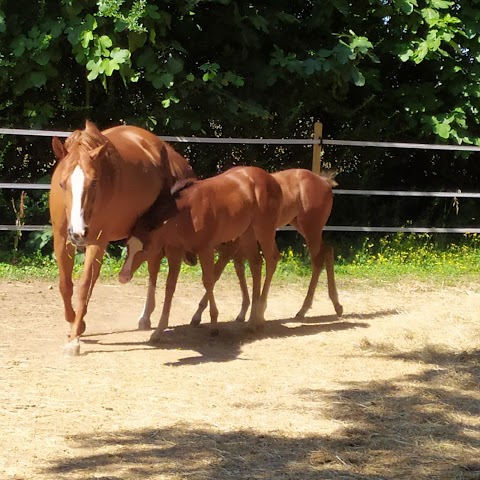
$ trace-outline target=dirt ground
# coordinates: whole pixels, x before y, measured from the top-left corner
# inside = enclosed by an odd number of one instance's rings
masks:
[[[440,287],[408,280],[379,285],[353,280],[338,288],[345,315],[338,319],[327,297],[323,278],[308,318],[300,322],[293,318],[303,299],[306,285],[274,283],[267,312],[267,325],[264,333],[251,334],[233,320],[240,306],[239,290],[232,279],[223,279],[216,290],[220,315],[220,336],[211,339],[206,316],[204,326],[194,329],[188,325],[202,291],[200,282],[183,280],[178,287],[172,311],[172,329],[165,334],[165,341],[155,348],[147,343],[150,333],[135,330],[146,290],[143,281],[128,285],[101,282],[95,288],[87,317],[87,330],[82,341],[82,356],[65,358],[62,351],[68,329],[56,284],[44,282],[0,282],[0,479],[9,479],[275,479],[480,479],[480,282],[454,287]]]

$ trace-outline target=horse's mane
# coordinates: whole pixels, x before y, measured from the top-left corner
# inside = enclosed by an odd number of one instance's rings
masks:
[[[180,196],[183,191],[195,184],[197,180],[194,178],[190,178],[177,181],[172,187],[169,192],[161,192],[147,211],[140,217],[138,219],[134,227],[135,236],[141,237],[141,232],[148,232],[160,227],[168,220],[174,216],[178,211],[176,201]]]
[[[73,147],[78,146],[90,151],[108,142],[107,138],[103,135],[95,124],[87,119],[84,131],[80,129],[74,131],[67,139],[65,142],[65,146],[68,151]]]
[[[187,159],[184,157],[166,142],[162,142],[164,147],[161,151],[161,158],[162,166],[170,171],[173,181],[173,182],[184,179],[192,179],[196,178],[192,168],[189,163]]]

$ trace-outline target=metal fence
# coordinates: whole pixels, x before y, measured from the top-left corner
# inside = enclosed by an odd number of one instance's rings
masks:
[[[303,145],[331,145],[361,147],[394,148],[409,149],[460,151],[480,152],[480,147],[472,146],[440,145],[416,143],[381,142],[356,141],[325,139],[272,139],[220,138],[165,136],[160,136],[161,139],[169,142],[192,143],[252,144]],[[403,227],[393,226],[389,227],[334,225],[327,225],[324,229],[328,231],[351,232],[376,232],[393,233],[397,232],[412,233],[480,233],[480,228],[464,227],[453,228],[423,227]],[[480,198],[480,193],[407,191],[371,190],[356,190],[334,189],[334,195],[390,196],[413,197]],[[72,132],[40,130],[14,129],[0,128],[0,134],[8,135],[60,137],[68,137]],[[51,188],[49,184],[11,183],[0,183],[0,189],[45,190]],[[42,231],[52,228],[48,225],[0,225],[0,231]],[[281,227],[281,230],[293,230],[293,227]]]

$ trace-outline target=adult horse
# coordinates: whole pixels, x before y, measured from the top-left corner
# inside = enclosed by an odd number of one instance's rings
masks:
[[[333,203],[333,196],[332,187],[336,185],[333,174],[318,175],[308,170],[302,169],[289,169],[272,174],[282,189],[282,203],[277,228],[290,223],[304,238],[310,255],[312,267],[312,274],[308,290],[302,306],[296,316],[301,319],[312,306],[314,296],[320,273],[325,264],[326,268],[329,296],[338,316],[343,315],[343,306],[339,303],[334,274],[334,256],[332,246],[322,243],[322,233],[331,212]],[[218,279],[229,261],[233,258],[242,293],[242,309],[235,320],[243,322],[250,303],[249,295],[245,277],[244,256],[240,248],[230,245],[226,245],[219,248],[219,257],[215,266],[215,278]],[[192,325],[198,325],[201,321],[201,316],[208,303],[207,295],[203,296],[197,310],[192,318]]]
[[[64,352],[69,355],[78,355],[80,350],[79,338],[86,328],[84,318],[92,291],[99,274],[105,249],[109,242],[127,237],[136,221],[153,203],[162,191],[168,191],[177,180],[193,177],[193,172],[186,159],[155,135],[141,128],[130,126],[117,126],[101,132],[94,123],[87,121],[84,130],[75,130],[63,144],[57,137],[53,137],[52,146],[58,161],[52,177],[50,196],[50,210],[54,241],[54,250],[59,270],[59,287],[63,299],[66,319],[71,325],[70,335]],[[72,277],[75,247],[85,247],[85,257],[83,271],[78,284],[78,303],[75,311],[72,305],[73,286]]]
[[[269,288],[279,257],[275,236],[282,196],[281,188],[271,175],[258,167],[237,167],[215,177],[199,181],[181,182],[173,188],[170,198],[161,197],[145,216],[140,219],[127,242],[128,254],[118,279],[124,283],[130,280],[134,272],[144,260],[154,257],[159,258],[166,254],[169,264],[169,271],[166,285],[164,306],[157,329],[152,333],[151,341],[158,340],[168,323],[171,304],[177,281],[182,259],[186,252],[197,253],[202,269],[202,278],[210,306],[211,334],[218,334],[217,322],[218,314],[213,292],[215,280],[214,269],[214,252],[216,247],[222,243],[238,239],[238,244],[249,263],[253,278],[252,307],[249,323],[253,329],[262,327]],[[266,266],[265,281],[261,290],[262,257],[259,252],[257,242],[261,247]]]

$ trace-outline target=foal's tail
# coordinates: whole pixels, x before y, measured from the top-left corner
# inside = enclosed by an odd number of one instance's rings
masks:
[[[321,172],[320,176],[326,180],[332,188],[333,187],[339,186],[336,180],[335,179],[339,171],[335,170],[327,170]]]

